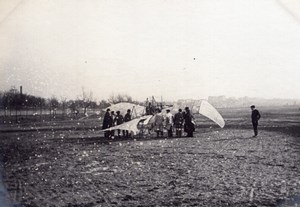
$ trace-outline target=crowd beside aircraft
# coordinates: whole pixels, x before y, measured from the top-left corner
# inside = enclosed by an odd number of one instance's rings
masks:
[[[209,118],[223,128],[225,124],[224,120],[216,109],[206,101],[202,100],[194,101],[196,100],[187,100],[176,103],[172,105],[165,105],[157,102],[153,99],[149,102],[147,98],[144,106],[125,102],[112,105],[105,109],[105,114],[103,120],[102,130],[104,131],[104,137],[109,138],[121,137],[128,138],[141,132],[143,133],[146,129],[148,134],[156,133],[156,137],[174,137],[172,136],[180,137],[184,136],[188,137],[192,137],[195,130],[194,114],[199,113]]]
[[[149,132],[155,132],[157,137],[164,137],[164,132],[167,132],[167,137],[173,137],[173,131],[175,131],[175,137],[182,137],[184,132],[187,137],[193,137],[193,133],[195,130],[195,125],[194,118],[190,111],[189,107],[185,107],[184,111],[179,108],[177,113],[173,115],[170,109],[166,109],[166,113],[162,113],[162,109],[158,108],[153,110],[146,106],[146,115],[151,116],[152,119],[149,119],[145,124],[145,120],[141,120],[145,126],[146,124]],[[129,138],[131,135],[131,131],[127,130],[116,129],[106,130],[130,121],[132,120],[131,109],[127,109],[127,113],[123,116],[120,111],[112,111],[109,107],[104,114],[102,129],[107,131],[104,132],[104,137],[109,138],[120,137]]]

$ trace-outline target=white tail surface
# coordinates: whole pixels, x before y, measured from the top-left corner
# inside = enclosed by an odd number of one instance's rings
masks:
[[[201,103],[200,110],[199,108],[199,113],[205,116],[213,121],[217,124],[222,128],[225,126],[225,122],[223,118],[217,110],[210,104],[206,101],[203,100]]]

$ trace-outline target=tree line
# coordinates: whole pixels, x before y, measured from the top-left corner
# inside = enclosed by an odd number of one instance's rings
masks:
[[[97,102],[93,95],[92,91],[86,91],[83,87],[81,92],[75,100],[68,100],[67,98],[63,97],[58,98],[54,96],[50,98],[45,98],[24,93],[24,94],[19,91],[13,86],[10,90],[4,91],[0,91],[0,106],[2,110],[15,110],[39,108],[54,110],[59,109],[70,109],[71,111],[75,111],[79,109],[83,109],[83,113],[87,113],[86,112],[88,108],[93,109],[102,109],[108,107],[112,104],[115,104],[121,102],[139,103],[133,100],[132,97],[126,94],[119,94],[115,95],[113,94],[106,100],[102,100]]]

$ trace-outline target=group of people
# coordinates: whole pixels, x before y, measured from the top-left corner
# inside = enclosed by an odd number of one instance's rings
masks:
[[[173,128],[175,128],[175,133],[177,137],[182,137],[183,133],[182,134],[183,131],[187,133],[187,137],[193,137],[193,132],[195,131],[195,127],[194,118],[190,111],[189,107],[186,107],[184,112],[182,112],[182,109],[179,109],[177,113],[173,116],[170,111],[171,110],[166,110],[166,115],[164,116],[159,108],[157,111],[154,121],[153,127],[157,134],[157,137],[162,137],[163,135],[164,127],[167,131],[168,138],[169,137],[173,137]]]
[[[123,118],[123,115],[119,112],[121,111],[117,111],[115,115],[114,111],[110,111],[110,109],[107,109],[105,114],[104,116],[102,129],[105,129],[122,124],[131,120],[131,110],[129,109],[128,108],[127,112]],[[114,138],[115,136],[115,130],[110,130],[112,131],[105,131],[104,136],[104,137],[109,138]],[[131,135],[130,134],[128,130],[122,130],[122,135],[127,138]],[[121,137],[121,130],[118,129],[117,132],[117,136],[120,137]]]
[[[195,131],[195,127],[194,118],[190,111],[189,107],[185,107],[184,113],[181,109],[173,116],[168,108],[165,115],[163,115],[161,109],[157,108],[156,111],[153,124],[151,128],[155,131],[158,137],[163,137],[164,128],[165,130],[166,128],[168,137],[173,137],[173,128],[175,128],[176,137],[182,137],[184,131],[187,137],[193,137],[193,132]],[[128,109],[124,117],[121,115],[120,111],[117,111],[116,114],[112,110],[110,113],[110,109],[107,109],[104,117],[102,129],[106,129],[115,126],[131,120],[131,111],[132,110]],[[258,134],[258,121],[261,117],[259,112],[253,104],[250,108],[251,108],[252,112],[251,116],[254,133],[255,138]],[[115,134],[115,129],[110,131],[105,131],[104,137],[108,138],[114,138]],[[129,138],[130,134],[128,130],[122,130],[123,137]],[[119,128],[117,131],[117,136],[121,138],[121,131]]]
[[[164,115],[162,114],[161,109],[157,108],[155,112],[154,122],[150,128],[155,131],[158,137],[163,137],[163,133],[166,128],[168,137],[173,137],[173,129],[175,129],[176,137],[182,137],[183,131],[187,133],[187,137],[193,137],[193,133],[195,130],[195,124],[193,120],[194,118],[190,111],[190,110],[187,106],[183,112],[181,108],[174,116],[171,114],[170,110],[166,110],[166,114]],[[116,113],[108,108],[104,116],[102,129],[108,129],[108,128],[122,124],[131,120],[131,111],[129,108],[123,118],[122,114],[118,110]],[[118,129],[119,130],[115,130],[105,131],[104,137],[109,138],[115,138],[115,131],[117,131],[117,138],[122,136],[126,138],[130,138],[130,132],[126,130],[122,130]]]

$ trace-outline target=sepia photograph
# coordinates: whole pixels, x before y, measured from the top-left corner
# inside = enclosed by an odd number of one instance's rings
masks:
[[[175,206],[218,207],[296,207],[300,205],[300,0],[88,0],[0,0],[0,207],[171,207]]]

